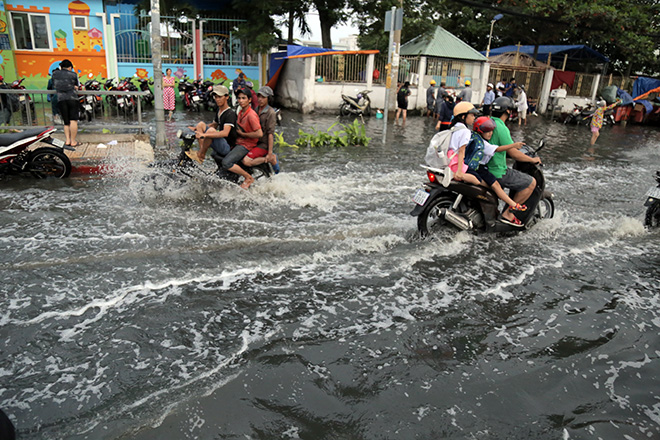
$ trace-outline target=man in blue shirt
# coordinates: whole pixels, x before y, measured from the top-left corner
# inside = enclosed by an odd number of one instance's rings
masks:
[[[490,116],[490,109],[492,104],[495,99],[495,94],[493,90],[493,83],[488,83],[487,87],[487,91],[486,91],[482,100],[482,112],[484,116]]]

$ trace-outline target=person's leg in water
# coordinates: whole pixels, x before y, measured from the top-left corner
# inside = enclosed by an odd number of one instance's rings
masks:
[[[599,136],[599,129],[596,127],[591,126],[592,135],[591,138],[590,145],[594,145],[596,141]]]

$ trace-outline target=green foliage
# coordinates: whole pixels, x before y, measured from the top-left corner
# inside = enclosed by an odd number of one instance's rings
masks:
[[[284,139],[283,134],[276,132],[273,134],[274,138],[274,145],[279,147],[298,148],[298,146],[296,145],[287,143]]]
[[[352,124],[341,124],[335,123],[324,131],[318,131],[312,128],[311,133],[300,129],[294,146],[284,141],[282,134],[275,132],[274,141],[276,146],[282,146],[298,148],[299,147],[322,147],[326,146],[333,147],[362,146],[367,146],[372,138],[367,137],[365,127],[355,119]],[[339,124],[340,130],[334,130]]]

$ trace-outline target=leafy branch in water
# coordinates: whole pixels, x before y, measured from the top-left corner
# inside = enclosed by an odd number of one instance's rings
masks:
[[[312,129],[313,131],[308,133],[301,129],[299,130],[298,137],[294,146],[285,142],[281,134],[275,133],[274,141],[276,146],[299,147],[342,146],[340,147],[353,146],[367,146],[372,138],[367,137],[365,127],[356,120],[351,124],[339,124],[340,130],[332,131],[339,123],[334,123],[325,131],[319,131]]]

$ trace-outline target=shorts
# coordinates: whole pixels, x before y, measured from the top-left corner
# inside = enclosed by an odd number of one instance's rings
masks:
[[[431,102],[427,103],[427,109],[430,111],[434,111],[435,107],[435,103],[434,102]]]
[[[481,181],[485,181],[491,187],[497,180],[493,174],[489,172],[487,166],[481,164],[476,170],[470,169],[467,170],[467,173],[476,176]]]
[[[58,105],[63,121],[64,126],[69,126],[71,121],[78,121],[79,117],[79,100],[64,100],[58,101]]]
[[[513,169],[507,169],[506,173],[498,180],[503,188],[507,188],[513,191],[518,192],[524,190],[532,184],[533,180],[532,176]]]
[[[600,128],[597,127],[592,125],[591,128],[591,132],[594,133],[599,133]]]
[[[254,147],[247,155],[248,158],[254,159],[260,157],[265,157],[268,153],[268,151],[262,148],[258,147]]]
[[[407,100],[403,99],[398,99],[397,102],[397,106],[398,108],[403,110],[407,110],[408,103]]]

